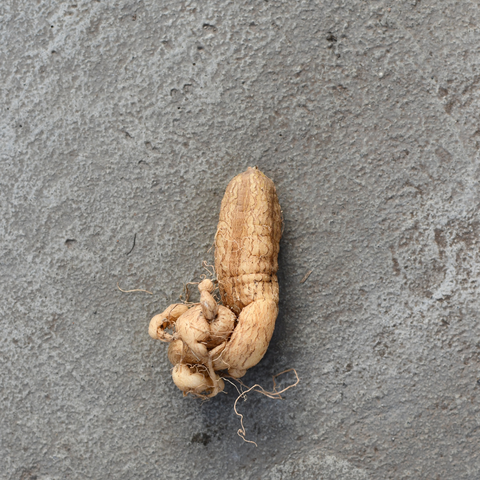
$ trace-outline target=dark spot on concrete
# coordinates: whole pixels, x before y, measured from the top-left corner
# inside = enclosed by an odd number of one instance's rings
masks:
[[[446,246],[446,240],[441,229],[436,229],[434,230],[435,234],[435,241],[439,247],[444,249]]]
[[[332,32],[328,32],[326,38],[326,40],[333,43],[337,42],[337,38]]]
[[[452,155],[447,150],[442,147],[437,147],[435,150],[435,154],[441,161],[446,162],[450,162],[452,159]]]
[[[446,88],[440,87],[439,86],[438,92],[438,96],[441,98],[446,97],[448,94],[448,90]]]
[[[197,443],[206,446],[211,442],[211,437],[209,434],[205,433],[197,433],[192,436],[191,443]]]
[[[447,242],[442,229],[435,229],[434,231],[435,235],[434,239],[437,244],[441,258],[444,255],[445,249],[447,245]]]
[[[65,245],[69,248],[73,247],[76,242],[77,242],[76,239],[68,239],[65,241]]]
[[[33,467],[33,468],[26,469],[28,468],[23,469],[22,473],[20,477],[20,480],[36,480],[39,478],[38,477],[34,472],[36,469],[36,467]]]
[[[213,25],[205,23],[204,25],[203,23],[203,29],[212,33],[216,33],[217,32],[217,28]]]
[[[336,99],[340,98],[348,93],[347,88],[340,84],[339,85],[333,86],[332,89],[334,95]]]
[[[465,226],[459,225],[456,229],[457,233],[454,239],[455,243],[459,242],[463,242],[468,248],[474,245],[479,232],[480,222],[475,221]]]
[[[392,253],[393,270],[395,275],[397,276],[400,275],[401,272],[398,260],[397,259]]]
[[[450,114],[453,108],[455,102],[454,100],[450,100],[445,106],[445,112],[448,114]]]
[[[150,141],[145,141],[144,143],[146,148],[152,151],[154,151],[158,150],[158,147],[154,146]]]

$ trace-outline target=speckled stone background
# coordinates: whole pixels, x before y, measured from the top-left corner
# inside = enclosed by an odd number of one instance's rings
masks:
[[[479,283],[480,7],[475,1],[317,1],[3,0],[0,4],[0,367],[0,478],[24,480],[97,479],[480,479],[480,287]],[[252,393],[240,406],[248,435],[259,447],[244,443],[236,434],[240,422],[233,412],[234,388],[206,403],[183,397],[171,381],[165,346],[148,338],[149,318],[177,300],[185,282],[199,280],[203,260],[210,261],[221,197],[230,178],[254,164],[275,181],[286,222],[280,256],[281,312],[268,354],[243,380],[271,387],[271,375],[294,366],[302,381],[279,402]],[[154,294],[119,292],[117,282],[123,289],[146,288]]]

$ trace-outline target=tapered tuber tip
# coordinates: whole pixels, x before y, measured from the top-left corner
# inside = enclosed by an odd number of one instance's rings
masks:
[[[190,393],[199,396],[204,396],[203,393],[211,392],[210,397],[215,395],[224,389],[224,382],[217,374],[215,378],[215,385],[207,373],[200,370],[196,367],[183,364],[177,364],[172,371],[172,377],[176,386],[185,393]]]
[[[185,392],[194,391],[199,393],[204,390],[210,386],[207,379],[203,374],[198,372],[195,368],[192,368],[184,364],[177,364],[172,371],[172,377],[175,384],[179,389]]]
[[[204,279],[198,286],[199,292],[206,291],[209,293],[213,292],[214,288],[215,290],[215,286],[214,284],[211,280],[207,279]]]
[[[236,378],[240,378],[242,377],[246,374],[246,370],[238,369],[229,369],[228,372],[232,377]]]
[[[162,314],[158,314],[153,317],[150,322],[148,332],[150,336],[151,337],[156,340],[157,338],[158,340],[158,327],[163,324],[164,318]]]

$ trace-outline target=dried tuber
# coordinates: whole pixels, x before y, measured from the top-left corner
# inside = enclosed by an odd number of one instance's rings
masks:
[[[170,343],[167,357],[174,366],[172,374],[175,385],[186,394],[212,397],[224,389],[224,383],[218,371],[227,370],[230,376],[240,378],[264,356],[272,336],[278,311],[279,291],[277,278],[279,245],[282,226],[281,211],[273,182],[256,168],[248,168],[246,172],[237,176],[229,183],[222,201],[219,222],[215,238],[215,264],[218,286],[223,305],[218,305],[213,295],[215,284],[206,278],[199,284],[200,302],[191,307],[181,304],[172,305],[151,320],[149,330],[150,337]]]

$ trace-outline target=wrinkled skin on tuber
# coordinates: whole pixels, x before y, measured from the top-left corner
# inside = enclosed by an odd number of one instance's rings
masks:
[[[272,336],[278,311],[279,291],[277,278],[279,245],[282,226],[281,211],[273,182],[256,168],[248,168],[246,172],[237,176],[229,183],[221,205],[220,217],[215,240],[215,266],[219,290],[223,305],[218,305],[212,294],[216,286],[211,280],[205,279],[199,284],[200,302],[191,307],[181,304],[173,304],[162,313],[152,318],[149,329],[150,337],[169,343],[168,358],[174,366],[172,374],[175,385],[186,394],[191,394],[201,397],[213,397],[223,390],[224,383],[218,371],[227,370],[230,376],[240,378],[263,358]]]

